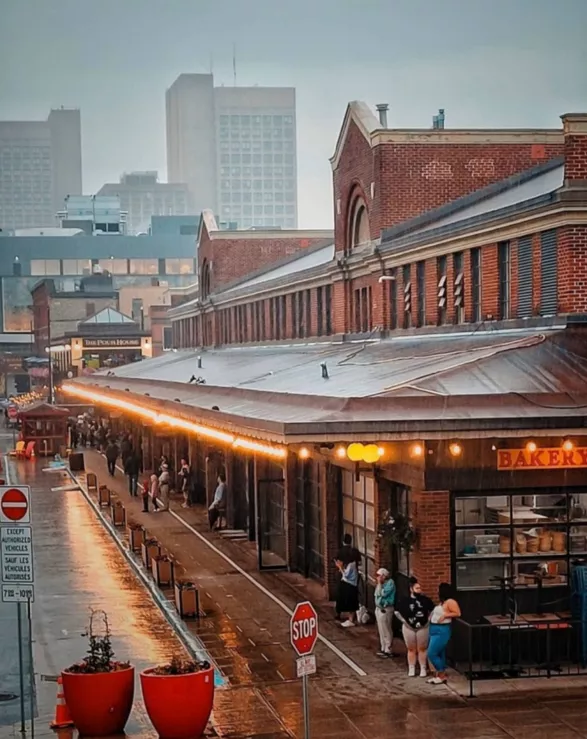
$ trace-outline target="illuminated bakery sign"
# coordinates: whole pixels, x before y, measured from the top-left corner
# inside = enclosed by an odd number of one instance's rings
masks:
[[[128,348],[141,348],[141,338],[109,338],[105,339],[97,338],[84,338],[83,342],[84,348],[91,349],[105,349]]]
[[[587,468],[587,447],[577,447],[569,450],[558,448],[539,448],[532,451],[525,449],[502,449],[497,451],[497,470],[526,470],[553,469]]]

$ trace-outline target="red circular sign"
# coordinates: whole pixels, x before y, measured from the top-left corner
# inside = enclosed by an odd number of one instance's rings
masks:
[[[316,610],[310,602],[304,602],[297,605],[291,618],[290,627],[291,643],[299,656],[311,655],[318,637],[318,616]]]
[[[26,516],[28,509],[28,500],[22,490],[16,488],[12,488],[3,493],[0,506],[3,514],[6,518],[12,521],[18,521],[22,519]]]

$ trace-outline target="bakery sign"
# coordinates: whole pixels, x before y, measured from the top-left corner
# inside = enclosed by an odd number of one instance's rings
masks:
[[[506,471],[519,470],[562,469],[587,468],[587,447],[578,447],[568,450],[560,448],[539,448],[531,451],[527,449],[501,449],[497,451],[497,469]]]
[[[83,342],[84,348],[91,349],[103,349],[126,348],[141,348],[141,338],[109,338],[105,339],[99,338],[84,338]]]

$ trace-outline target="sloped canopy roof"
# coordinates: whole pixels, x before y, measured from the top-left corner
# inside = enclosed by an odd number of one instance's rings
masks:
[[[80,327],[97,324],[136,324],[136,322],[130,317],[113,308],[109,307],[101,310],[89,317],[78,323]]]

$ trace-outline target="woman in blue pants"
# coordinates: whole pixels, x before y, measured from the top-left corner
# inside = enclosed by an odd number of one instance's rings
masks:
[[[427,681],[432,684],[443,684],[447,681],[446,668],[446,648],[450,639],[452,619],[461,617],[461,611],[457,602],[454,598],[451,586],[447,583],[441,583],[439,587],[439,604],[434,608],[430,620],[428,659],[435,675]]]

